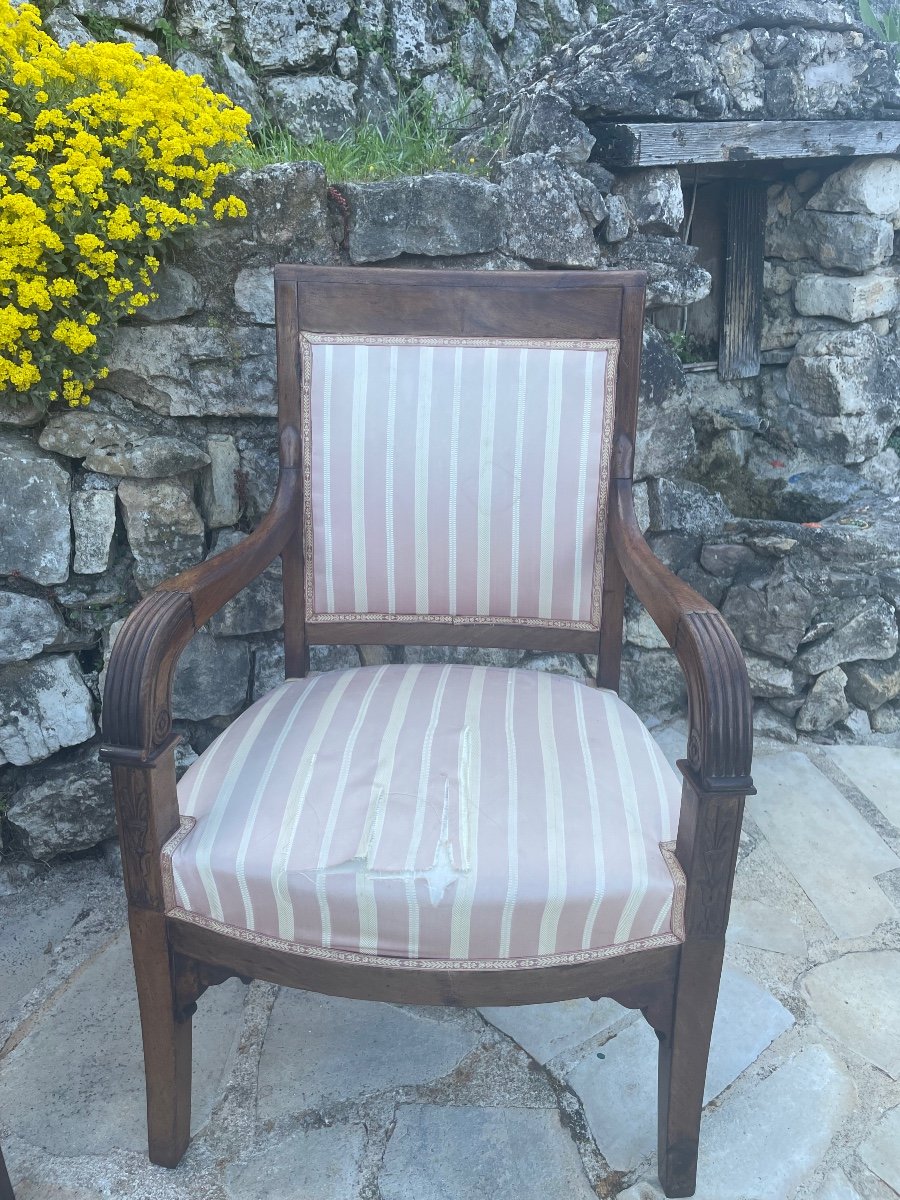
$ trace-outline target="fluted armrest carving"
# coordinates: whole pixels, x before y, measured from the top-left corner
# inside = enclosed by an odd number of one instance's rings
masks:
[[[123,765],[148,764],[172,743],[171,718],[171,696],[174,673],[180,655],[192,636],[208,619],[264,570],[299,528],[302,487],[296,430],[284,429],[281,440],[281,468],[274,503],[256,530],[239,544],[160,585],[141,602],[127,618],[115,642],[108,667],[103,706],[104,760]]]
[[[702,791],[726,794],[746,794],[753,791],[750,774],[752,753],[752,702],[744,657],[727,623],[715,607],[665,567],[653,553],[641,533],[634,510],[630,464],[632,449],[629,439],[620,436],[616,446],[614,476],[610,496],[610,537],[626,578],[677,657],[686,680],[689,706],[689,732],[686,771]]]

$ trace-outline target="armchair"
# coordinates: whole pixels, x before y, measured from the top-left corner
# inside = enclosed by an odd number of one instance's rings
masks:
[[[257,530],[236,547],[158,587],[128,617],[111,655],[104,701],[104,756],[112,767],[145,1051],[150,1158],[175,1167],[190,1139],[191,1017],[202,991],[234,974],[347,997],[420,1004],[483,1006],[607,996],[642,1012],[659,1037],[659,1174],[668,1197],[693,1195],[704,1080],[752,748],[751,701],[742,655],[720,614],[654,558],[635,521],[631,486],[644,294],[640,273],[411,271],[282,266],[275,269],[281,476],[272,508]],[[283,562],[286,681],[239,717],[176,784],[170,710],[174,666],[193,633],[279,554]],[[680,784],[642,724],[617,696],[626,579],[672,646],[687,680],[690,734]],[[596,689],[563,677],[495,668],[401,665],[308,675],[310,643],[502,647],[599,654]]]

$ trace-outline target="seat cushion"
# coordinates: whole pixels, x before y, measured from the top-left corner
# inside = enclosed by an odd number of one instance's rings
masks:
[[[485,964],[538,966],[603,957],[681,940],[682,876],[669,843],[676,831],[680,789],[677,777],[636,715],[615,694],[557,675],[525,670],[445,665],[398,665],[330,672],[287,681],[247,709],[188,770],[178,787],[183,826],[162,853],[172,915],[325,957],[373,956],[428,966]]]

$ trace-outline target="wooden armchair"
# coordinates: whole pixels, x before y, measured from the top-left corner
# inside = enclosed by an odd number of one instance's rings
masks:
[[[204,989],[234,974],[351,998],[455,1006],[521,1004],[606,995],[642,1012],[659,1036],[659,1174],[668,1197],[693,1194],[703,1090],[745,794],[751,791],[751,700],[741,652],[720,614],[654,558],[634,520],[632,474],[645,278],[637,273],[415,271],[276,267],[280,479],[271,511],[246,541],[154,590],[126,620],[110,660],[104,703],[105,758],[112,766],[144,1041],[150,1158],[175,1167],[190,1140],[191,1016]],[[283,562],[286,681],[242,714],[176,783],[170,710],[175,663],[194,632],[279,554]],[[617,696],[626,578],[673,647],[688,683],[690,735],[679,781],[634,713]],[[493,647],[600,654],[596,689],[557,674],[457,665],[393,665],[308,675],[308,645],[338,643]]]

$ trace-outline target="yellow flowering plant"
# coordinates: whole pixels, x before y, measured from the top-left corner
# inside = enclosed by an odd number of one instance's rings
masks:
[[[117,319],[134,313],[154,299],[153,278],[159,267],[161,248],[197,224],[210,209],[214,219],[246,216],[243,200],[229,195],[210,205],[217,180],[234,169],[228,152],[246,144],[249,115],[223,95],[213,93],[198,75],[188,77],[154,56],[144,57],[127,44],[95,42],[62,48],[42,30],[39,10],[32,5],[0,0],[0,394],[31,401],[87,404],[93,385],[107,374],[104,359]]]

